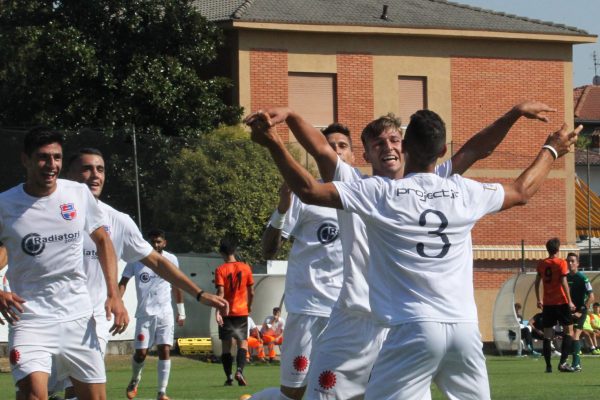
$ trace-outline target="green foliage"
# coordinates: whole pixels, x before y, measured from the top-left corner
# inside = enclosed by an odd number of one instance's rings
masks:
[[[77,129],[84,126],[121,127],[135,124],[140,132],[192,137],[212,129],[220,123],[236,123],[241,113],[239,108],[225,105],[219,96],[231,85],[225,78],[201,79],[207,67],[216,57],[216,48],[222,44],[222,35],[214,25],[210,24],[194,9],[192,0],[13,0],[1,2],[0,16],[0,124],[18,126],[41,123],[65,129]]]
[[[587,149],[591,144],[591,139],[589,136],[579,135],[575,147],[579,149]]]
[[[235,236],[239,242],[238,255],[248,263],[257,263],[262,259],[260,241],[266,223],[278,200],[278,189],[281,182],[281,178],[267,151],[249,140],[249,135],[240,127],[222,127],[218,130],[206,135],[197,146],[182,149],[180,153],[170,159],[167,164],[170,175],[163,188],[154,198],[155,221],[162,221],[162,228],[175,233],[170,238],[170,248],[179,251],[211,252],[217,250],[220,239],[227,235]]]

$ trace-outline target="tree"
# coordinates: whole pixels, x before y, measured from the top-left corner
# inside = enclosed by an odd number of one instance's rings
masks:
[[[217,47],[222,44],[221,34],[213,24],[209,24],[194,8],[191,0],[8,0],[1,3],[0,12],[0,124],[7,126],[22,126],[42,123],[58,128],[75,130],[84,127],[120,128],[134,124],[139,132],[159,132],[166,135],[193,137],[210,130],[220,123],[237,123],[241,112],[239,108],[225,105],[220,96],[230,83],[224,78],[202,79],[203,73],[209,63],[215,59]]]
[[[166,167],[171,172],[167,184],[155,197],[153,203],[154,221],[162,221],[162,227],[170,232],[169,246],[177,251],[211,252],[216,250],[220,239],[227,235],[232,235],[239,240],[238,253],[246,262],[255,263],[262,260],[260,240],[267,221],[278,201],[278,189],[282,180],[267,151],[250,141],[246,132],[241,127],[228,127],[216,131],[205,136],[199,145],[182,149],[180,153],[169,160]]]

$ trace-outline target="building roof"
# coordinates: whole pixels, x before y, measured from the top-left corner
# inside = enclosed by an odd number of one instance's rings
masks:
[[[581,179],[576,178],[575,184],[576,204],[576,230],[578,236],[600,237],[600,197],[592,191],[589,191],[590,197],[589,201],[590,203],[589,214],[591,226],[588,226],[588,187]],[[587,229],[591,227],[591,231]]]
[[[542,21],[442,0],[259,0],[196,0],[195,5],[207,19],[214,22],[235,21],[301,24],[344,25],[439,29],[550,34],[582,36],[592,36],[583,30],[555,23]],[[384,4],[388,5],[387,20],[381,18]]]
[[[575,111],[574,112],[576,120],[593,121],[600,121],[600,86],[592,85],[588,85],[583,87],[575,88],[574,91]]]
[[[575,164],[579,166],[587,165],[587,159],[588,155],[586,150],[577,148],[575,150]],[[589,155],[589,161],[591,166],[600,166],[600,154],[596,151],[590,150]]]

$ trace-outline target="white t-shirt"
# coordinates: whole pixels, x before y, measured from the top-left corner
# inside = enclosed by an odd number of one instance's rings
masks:
[[[342,250],[337,219],[336,210],[302,203],[296,196],[292,194],[292,202],[290,208],[286,214],[284,226],[282,230],[282,236],[286,238],[293,236],[294,240],[288,260],[288,266],[285,284],[285,296],[284,300],[287,311],[300,314],[328,317],[339,295],[343,280]]]
[[[27,301],[23,304],[24,312],[20,315],[21,321],[70,321],[92,314],[92,306],[86,283],[86,277],[83,270],[83,239],[105,223],[103,213],[88,188],[82,184],[58,178],[56,190],[47,197],[35,197],[28,195],[21,184],[0,194],[0,241],[7,247],[9,267],[6,274],[12,291]]]
[[[361,216],[366,225],[370,251],[368,278],[370,285],[370,302],[373,313],[378,320],[393,325],[416,321],[459,322],[477,322],[477,313],[473,292],[472,249],[470,232],[476,222],[485,215],[499,210],[504,200],[504,190],[500,184],[484,184],[455,175],[445,178],[429,173],[419,173],[397,180],[375,177],[351,183],[334,182],[339,193],[344,209],[356,213]]]
[[[247,321],[248,331],[247,336],[250,337],[250,334],[252,330],[257,328],[256,324],[250,316],[248,316]]]
[[[132,263],[140,260],[148,256],[153,250],[152,246],[145,240],[132,219],[127,215],[98,200],[98,205],[103,212],[107,223],[104,227],[110,236],[114,247],[117,258],[123,260],[128,263]],[[101,316],[105,316],[105,311],[104,307],[107,297],[106,284],[96,251],[95,243],[88,236],[84,238],[84,268],[87,278],[87,286],[91,297],[94,310],[94,315]]]
[[[129,279],[135,275],[137,299],[138,303],[135,316],[136,318],[160,315],[166,317],[174,315],[171,303],[171,284],[163,279],[148,267],[139,262],[127,264],[123,272],[122,276]],[[179,268],[178,260],[174,255],[163,250],[161,254]]]
[[[264,319],[263,325],[266,325],[266,329],[264,333],[267,331],[272,331],[278,336],[282,335],[283,332],[285,327],[285,319],[281,317],[279,317],[278,321],[274,323],[274,316],[269,316]]]
[[[367,234],[364,222],[358,215],[344,210],[338,210],[338,221],[340,226],[342,247],[344,251],[343,263],[344,267],[343,285],[336,307],[349,309],[356,312],[371,313],[369,302],[369,286],[367,282],[367,277],[369,257],[369,248]],[[334,181],[351,182],[363,180],[370,177],[362,174],[357,168],[352,167],[338,158],[335,174]],[[450,159],[436,167],[436,174],[443,177],[449,176],[452,170],[452,163]]]

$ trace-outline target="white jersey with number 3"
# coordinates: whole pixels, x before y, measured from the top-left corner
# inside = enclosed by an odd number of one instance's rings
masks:
[[[336,306],[358,312],[371,313],[369,302],[369,286],[367,282],[369,258],[369,244],[364,222],[357,214],[343,210],[338,210],[338,220],[340,228],[342,248],[344,249],[344,256],[343,285]],[[359,181],[370,178],[364,175],[356,168],[352,167],[338,158],[335,174],[334,181],[349,182]],[[442,177],[448,177],[453,169],[450,159],[436,167],[436,174]]]
[[[453,322],[478,322],[473,292],[472,249],[470,232],[476,222],[485,215],[500,210],[504,199],[504,190],[500,184],[484,184],[455,175],[445,178],[430,173],[408,174],[404,179],[397,180],[375,177],[351,183],[334,182],[340,195],[344,210],[359,214],[365,223],[370,246],[370,253],[368,278],[370,285],[370,302],[373,313],[378,320],[392,325],[420,321]]]
[[[91,316],[92,306],[86,285],[82,256],[84,238],[104,224],[104,216],[86,185],[58,178],[56,190],[52,194],[42,197],[33,197],[26,193],[22,184],[0,194],[0,239],[7,249],[9,261],[9,267],[6,274],[13,292],[25,299],[23,304],[24,312],[20,315],[21,321],[33,320],[38,321],[68,321]]]
[[[105,215],[106,221],[105,229],[112,240],[117,258],[123,260],[128,263],[132,263],[141,260],[150,254],[153,250],[150,244],[146,241],[133,221],[129,216],[98,200],[98,205]],[[88,237],[84,237],[84,269],[87,276],[87,284],[94,308],[94,315],[105,316],[105,311],[104,307],[107,295],[106,285],[96,250],[95,243]]]

